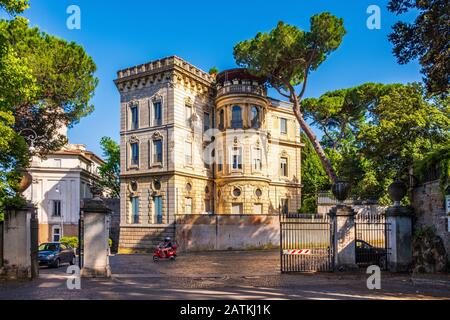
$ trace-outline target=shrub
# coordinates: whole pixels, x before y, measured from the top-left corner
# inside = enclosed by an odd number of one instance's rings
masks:
[[[78,248],[78,246],[79,242],[78,237],[62,237],[60,240],[60,242],[63,242],[68,244],[72,247],[74,248]]]
[[[63,242],[68,244],[72,247],[74,248],[78,248],[79,244],[79,242],[78,237],[62,237],[60,240],[60,242]],[[113,243],[112,239],[110,238],[109,237],[108,242],[109,247],[112,247]]]

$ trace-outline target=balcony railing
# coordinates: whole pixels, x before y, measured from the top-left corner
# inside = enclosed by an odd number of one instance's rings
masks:
[[[266,94],[265,89],[259,86],[243,84],[230,84],[232,85],[227,85],[217,89],[217,97],[228,94],[239,93],[248,93],[265,96]]]

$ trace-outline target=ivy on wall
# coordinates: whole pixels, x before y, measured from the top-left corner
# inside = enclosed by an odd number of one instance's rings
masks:
[[[430,176],[433,171],[437,172],[441,190],[444,195],[450,194],[450,187],[449,183],[450,179],[450,141],[449,143],[436,147],[433,151],[429,153],[421,160],[416,162],[414,167],[414,171],[415,175],[421,182],[425,182],[430,180]]]

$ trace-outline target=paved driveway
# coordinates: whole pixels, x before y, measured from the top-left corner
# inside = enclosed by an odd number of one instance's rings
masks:
[[[162,260],[157,263],[153,262],[151,254],[135,255],[131,257],[128,255],[119,255],[111,257],[110,261],[112,273],[118,275],[144,275],[185,277],[208,276],[228,276],[245,275],[249,276],[258,275],[278,275],[280,268],[280,261],[279,251],[275,250],[265,250],[263,251],[235,251],[192,253],[179,255],[176,261]]]
[[[284,274],[279,274],[279,257],[277,251],[254,251],[252,252],[232,252],[194,253],[181,255],[176,262],[164,261],[153,263],[151,255],[122,255],[112,256],[110,260],[113,274],[112,279],[82,279],[81,290],[69,290],[66,285],[67,277],[65,273],[66,267],[58,269],[41,269],[40,278],[36,281],[0,283],[0,299],[214,299],[450,299],[450,275],[416,276],[382,273],[381,290],[368,290],[366,284],[367,275],[363,272],[357,273]]]

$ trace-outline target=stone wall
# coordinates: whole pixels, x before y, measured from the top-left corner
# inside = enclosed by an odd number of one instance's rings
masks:
[[[415,210],[416,217],[415,226],[416,229],[423,227],[430,226],[434,226],[437,235],[442,239],[448,258],[450,255],[450,233],[448,230],[448,219],[445,212],[445,207],[444,196],[440,189],[439,181],[431,181],[413,189],[412,196],[413,201],[412,204]]]
[[[169,237],[174,238],[175,230],[175,226],[172,224],[168,225],[156,225],[148,226],[132,225],[122,226],[120,232],[120,238],[118,251],[120,254],[139,253],[151,253],[158,244],[164,241],[164,237]]]
[[[193,251],[222,250],[239,250],[260,249],[277,248],[279,245],[279,215],[176,215],[176,239],[180,252]]]

